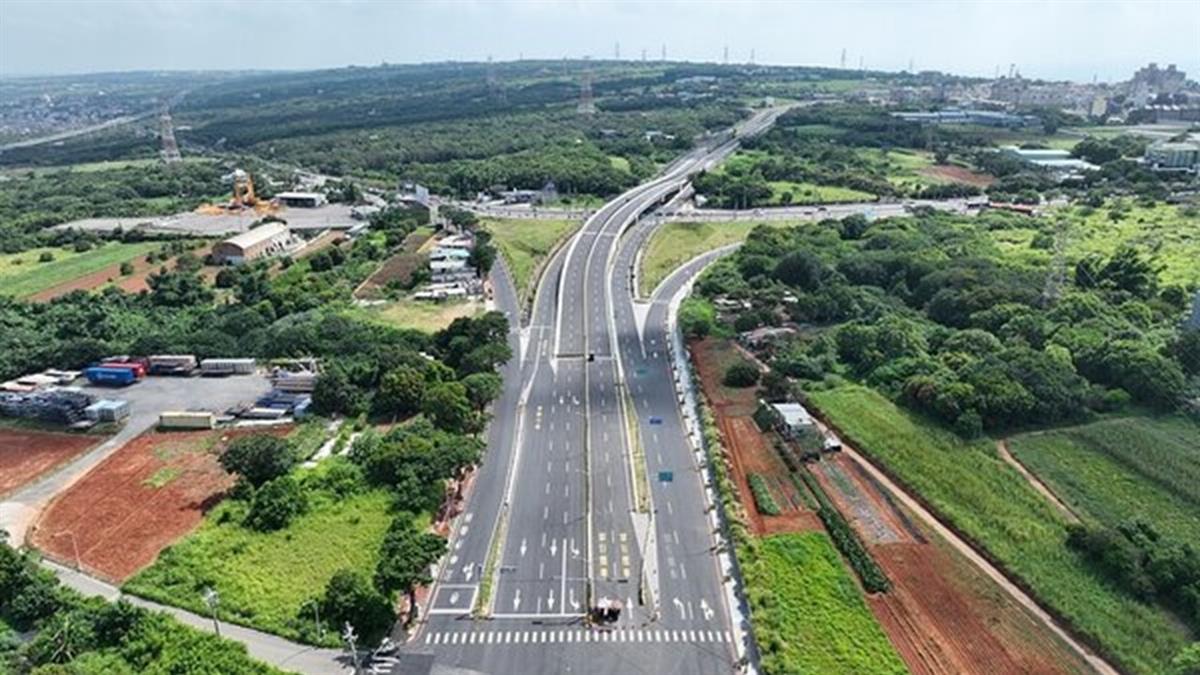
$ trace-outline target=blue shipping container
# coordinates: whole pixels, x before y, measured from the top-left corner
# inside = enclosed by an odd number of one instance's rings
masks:
[[[136,378],[136,374],[132,369],[124,368],[91,367],[84,370],[84,374],[90,383],[101,385],[123,386],[128,385],[134,382]]]

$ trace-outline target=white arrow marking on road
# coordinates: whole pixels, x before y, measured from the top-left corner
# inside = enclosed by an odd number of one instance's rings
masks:
[[[527,547],[525,538],[523,538],[520,547],[520,553],[521,557],[525,557]]]
[[[515,591],[513,603],[514,610],[519,610],[521,599],[520,588]]]
[[[684,606],[682,602],[677,598],[673,598],[673,602],[676,607],[680,613],[680,619],[686,619],[686,615]]]
[[[549,609],[553,610],[555,602],[554,592],[552,588],[549,593],[548,603]]]
[[[574,589],[571,589],[569,593],[569,602],[573,610],[579,610],[580,604],[575,598]]]
[[[552,540],[550,545],[550,549],[551,555],[552,556],[556,555],[557,549],[557,540]]]
[[[451,593],[450,599],[450,603],[452,604],[456,604],[459,597],[459,592],[456,591]]]
[[[714,613],[712,609],[709,606],[705,599],[702,599],[700,604],[704,617],[706,621],[711,621]]]
[[[463,566],[462,571],[466,581],[470,581],[473,575],[474,571],[473,565],[468,564]]]
[[[576,545],[575,540],[572,538],[570,541],[570,545],[571,553],[573,557],[577,557],[580,555],[580,551]]]

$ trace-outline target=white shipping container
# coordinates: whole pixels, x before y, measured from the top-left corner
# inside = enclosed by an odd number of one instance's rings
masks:
[[[266,420],[279,419],[285,416],[288,410],[280,408],[260,408],[256,407],[246,411],[240,416],[246,419],[261,419]]]
[[[308,393],[314,390],[317,377],[316,373],[281,373],[272,378],[272,383],[275,388],[281,391],[290,392],[297,392]]]
[[[256,363],[254,359],[246,358],[231,358],[227,359],[213,358],[205,359],[200,362],[200,368],[202,373],[213,374],[250,374],[254,373],[256,367]]]
[[[161,428],[174,429],[211,429],[215,427],[216,417],[214,413],[210,412],[180,411],[160,413],[159,425]]]
[[[151,355],[148,359],[150,366],[195,368],[198,363],[194,355]]]

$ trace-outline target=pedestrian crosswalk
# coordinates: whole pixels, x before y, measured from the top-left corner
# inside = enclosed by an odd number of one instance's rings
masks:
[[[700,630],[636,629],[594,630],[572,628],[561,630],[463,631],[427,632],[423,640],[427,645],[511,645],[534,644],[591,643],[723,643],[732,641],[729,631]]]

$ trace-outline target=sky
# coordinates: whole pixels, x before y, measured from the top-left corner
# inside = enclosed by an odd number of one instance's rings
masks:
[[[827,1],[767,0],[556,0],[0,0],[0,76],[139,70],[303,69],[433,61],[572,57],[613,58],[618,47],[622,58],[659,57],[664,44],[669,59],[720,62],[728,45],[730,62],[746,62],[754,49],[757,64],[838,66],[844,48],[847,66],[886,70],[932,69],[964,75],[990,76],[1013,65],[1027,78],[1119,81],[1147,62],[1176,63],[1194,79],[1200,78],[1200,0],[924,0]]]

